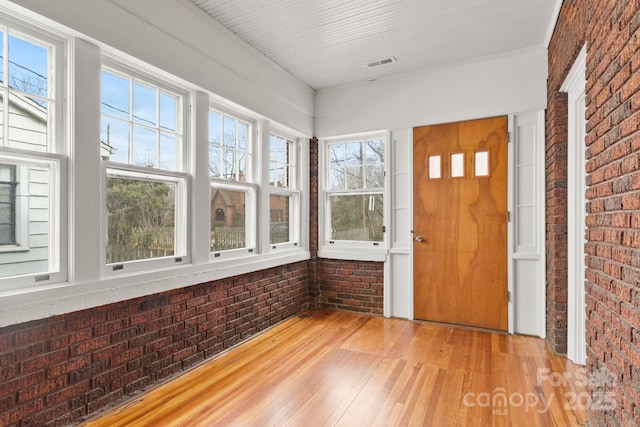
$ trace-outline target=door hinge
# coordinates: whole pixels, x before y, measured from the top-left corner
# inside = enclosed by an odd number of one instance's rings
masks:
[[[510,303],[511,301],[511,292],[509,291],[507,291],[507,302]]]
[[[506,218],[507,222],[511,222],[511,216],[510,211],[507,211],[506,214]]]
[[[513,132],[509,131],[507,133],[507,142],[510,143],[512,142],[512,133]]]

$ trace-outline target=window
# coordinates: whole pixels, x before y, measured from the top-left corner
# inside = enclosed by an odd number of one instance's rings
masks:
[[[16,178],[16,165],[0,164],[0,245],[16,245],[16,188],[18,184]]]
[[[181,125],[182,98],[174,93],[114,70],[104,69],[101,78],[101,154],[103,158],[115,162],[175,171],[181,169],[182,138]]]
[[[179,94],[179,90],[157,82],[147,76],[139,76],[133,72],[126,72],[117,65],[103,67],[101,75],[101,156],[104,161],[105,215],[104,225],[106,240],[104,247],[104,261],[107,266],[107,272],[114,271],[149,268],[153,265],[187,261],[187,235],[188,175],[183,161],[184,95]],[[154,264],[142,264],[134,262],[155,260]]]
[[[0,24],[0,285],[22,286],[37,282],[58,282],[66,279],[66,253],[62,253],[66,232],[65,187],[65,147],[63,135],[64,111],[61,105],[63,77],[61,55],[63,43],[60,39],[49,38],[40,30],[37,37],[27,28],[16,23]]]
[[[185,215],[186,193],[186,181],[182,178],[114,168],[109,168],[107,172],[106,185],[107,217],[107,242],[106,263],[110,264],[155,258],[186,256],[186,231],[181,220]]]
[[[245,254],[254,252],[256,245],[256,186],[250,183],[253,177],[251,173],[252,159],[252,126],[250,122],[211,108],[209,112],[209,173],[211,185],[210,204],[211,211],[210,238],[210,250],[217,258],[225,252],[227,256],[232,253]]]
[[[324,239],[327,244],[334,245],[344,242],[359,242],[366,245],[378,246],[384,239],[385,224],[384,219],[385,172],[385,136],[377,136],[369,138],[358,138],[328,142],[325,147],[326,176],[324,182]]]
[[[297,162],[296,146],[293,139],[276,133],[271,133],[269,141],[269,182],[270,186],[269,207],[270,228],[269,241],[273,248],[280,244],[287,243],[297,245],[299,237],[299,195],[296,170]]]

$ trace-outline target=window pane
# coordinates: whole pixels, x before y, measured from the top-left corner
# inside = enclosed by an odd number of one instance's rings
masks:
[[[269,149],[270,161],[273,162],[275,161],[276,154],[276,137],[274,134],[270,134],[269,142],[270,146]]]
[[[235,169],[236,165],[235,164],[235,151],[231,150],[224,150],[223,166],[224,168],[223,174],[223,178],[232,180],[236,178]]]
[[[271,186],[276,186],[276,169],[274,168],[270,168],[269,173],[269,182]]]
[[[363,188],[363,181],[362,170],[363,168],[359,166],[349,167],[345,168],[347,189],[359,189]]]
[[[334,168],[343,167],[344,163],[345,155],[345,149],[344,144],[331,144],[329,150],[329,156],[331,167]]]
[[[246,222],[245,213],[246,193],[241,191],[217,188],[211,188],[211,252],[215,252],[246,247],[246,243],[245,226]]]
[[[172,171],[181,170],[182,165],[176,164],[181,158],[180,154],[183,142],[180,119],[181,97],[160,91],[160,88],[149,83],[138,83],[134,79],[121,77],[111,72],[103,70],[101,74],[101,155],[103,159],[140,166],[159,168]]]
[[[9,97],[9,146],[16,148],[35,151],[43,152],[47,151],[48,111],[49,103],[41,100],[11,93]]]
[[[238,154],[238,168],[239,174],[238,178],[237,178],[239,182],[246,182],[246,156],[243,151],[239,151]]]
[[[251,157],[248,151],[250,144],[250,125],[229,116],[225,116],[217,112],[209,111],[210,176],[234,181],[245,182],[250,181],[248,176],[250,165]],[[216,153],[214,147],[219,147]]]
[[[284,167],[278,167],[276,170],[276,179],[274,185],[275,187],[286,188],[288,187],[287,181],[286,168]]]
[[[270,195],[270,244],[275,244],[287,242],[290,240],[290,197],[282,195]]]
[[[106,116],[102,116],[101,121],[101,158],[116,162],[129,163],[129,124]]]
[[[2,87],[1,89],[0,87],[0,146],[4,145],[4,106],[5,92]]]
[[[238,126],[238,149],[241,150],[245,151],[247,147],[248,133],[248,125],[244,123],[239,123]]]
[[[464,153],[452,153],[451,156],[451,177],[464,177]]]
[[[156,97],[157,91],[151,88],[138,84],[134,84],[133,91],[133,121],[136,123],[140,123],[145,125],[154,126],[158,124],[157,120]]]
[[[344,170],[340,169],[330,169],[330,189],[333,190],[346,189],[345,175]]]
[[[377,139],[373,140],[366,141],[365,147],[366,163],[384,163],[384,140]]]
[[[276,153],[275,160],[279,163],[286,163],[287,161],[287,145],[285,139],[279,137],[277,138],[276,139]]]
[[[220,154],[221,150],[218,146],[214,145],[209,145],[209,177],[220,178],[221,176],[220,164],[221,160]]]
[[[175,217],[177,184],[173,182],[164,182],[119,176],[107,175],[106,193],[108,225],[107,236],[107,248],[106,263],[113,263],[171,256],[175,255]]]
[[[220,114],[213,112],[209,112],[209,143],[212,144],[221,145],[221,139],[222,131],[221,122],[221,118]]]
[[[330,240],[336,240],[375,241],[383,241],[383,235],[382,229],[383,225],[383,198],[382,194],[367,194],[363,195],[332,195],[328,197],[331,222],[331,227]]]
[[[157,163],[156,159],[157,155],[156,149],[157,133],[156,131],[138,126],[133,126],[133,139],[132,164],[140,166],[156,167]]]
[[[42,47],[38,46],[14,36],[9,36],[8,41],[8,50],[9,58],[8,65],[9,87],[31,95],[42,97],[47,97],[48,93],[48,50]]]
[[[236,148],[236,121],[233,119],[228,117],[224,117],[223,125],[224,129],[224,137],[223,144],[228,147]]]
[[[160,168],[168,170],[176,170],[176,137],[172,134],[160,133]]]
[[[177,128],[176,114],[177,108],[177,102],[176,97],[161,92],[160,97],[160,128],[164,130],[175,132]]]
[[[50,205],[50,184],[53,180],[51,167],[47,164],[40,163],[13,165],[6,163],[0,163],[0,223],[2,244],[14,245],[19,251],[15,252],[11,251],[0,253],[0,277],[8,277],[22,275],[43,273],[54,271],[55,267],[50,265],[49,253],[51,244],[50,225],[51,214]]]
[[[0,43],[0,83],[4,83],[4,60],[5,56],[4,47],[4,43]],[[0,32],[0,40],[4,40],[4,32]]]
[[[130,81],[105,71],[101,72],[101,113],[111,116],[126,120],[130,120]]]
[[[475,153],[475,176],[489,176],[489,151],[480,151]]]
[[[349,165],[357,165],[363,163],[363,150],[361,142],[351,142],[345,144],[346,152],[346,163]]]
[[[365,166],[366,180],[366,188],[384,188],[384,169],[383,165],[379,164],[378,165],[370,166]]]
[[[433,155],[428,157],[429,170],[428,177],[431,179],[437,179],[441,178],[441,155]]]

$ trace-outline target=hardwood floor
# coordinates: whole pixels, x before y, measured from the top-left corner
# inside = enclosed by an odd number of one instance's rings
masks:
[[[394,426],[569,426],[585,424],[585,411],[580,410],[582,368],[561,357],[553,356],[542,339],[494,333],[449,326],[328,311],[314,311],[285,321],[255,338],[128,402],[88,422],[86,426]]]

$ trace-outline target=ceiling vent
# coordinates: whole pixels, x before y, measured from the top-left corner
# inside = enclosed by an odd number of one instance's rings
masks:
[[[381,59],[375,61],[369,62],[366,64],[367,68],[372,68],[376,67],[390,64],[397,63],[397,62],[396,58],[392,56],[387,58]]]

